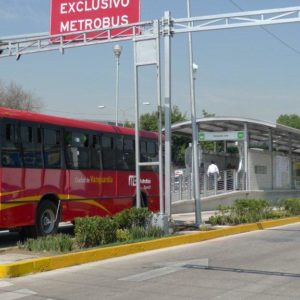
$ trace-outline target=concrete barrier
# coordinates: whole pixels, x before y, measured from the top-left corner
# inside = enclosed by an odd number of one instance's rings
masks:
[[[201,210],[206,211],[217,210],[219,205],[232,205],[236,199],[265,199],[270,201],[275,204],[281,199],[294,198],[300,198],[300,191],[282,190],[276,190],[264,191],[260,190],[258,191],[236,191],[218,195],[206,197],[201,198]],[[195,212],[194,201],[189,199],[187,200],[177,201],[172,203],[171,209],[173,214],[188,213]]]

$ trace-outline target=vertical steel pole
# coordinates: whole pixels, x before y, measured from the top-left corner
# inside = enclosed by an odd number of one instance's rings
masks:
[[[293,165],[292,148],[292,137],[290,133],[289,132],[288,139],[288,144],[289,148],[288,153],[289,153],[290,169],[290,189],[295,189],[295,186],[293,178]]]
[[[248,191],[249,189],[249,169],[248,162],[249,140],[248,127],[247,123],[244,123],[245,138],[244,143],[244,162],[245,180],[245,190]]]
[[[163,186],[164,188],[163,179],[163,149],[162,128],[162,124],[161,95],[161,70],[160,49],[160,25],[159,21],[156,20],[154,23],[156,34],[157,52],[156,50],[157,58],[156,57],[157,63],[156,65],[157,69],[157,103],[158,121],[159,143],[159,154],[158,152],[159,158],[159,184],[160,210],[160,214],[163,215],[164,213],[164,201],[163,194],[164,196]]]
[[[269,147],[268,145],[269,150],[269,154],[271,158],[271,165],[270,169],[271,175],[271,188],[273,191],[274,187],[274,169],[273,162],[274,164],[273,149],[273,138],[272,129],[269,129]]]
[[[190,70],[191,104],[191,111],[192,131],[193,143],[192,141],[193,152],[192,150],[193,156],[193,190],[195,205],[195,222],[197,227],[202,223],[201,216],[200,192],[200,185],[199,187],[200,182],[199,177],[199,164],[198,157],[199,159],[198,150],[198,132],[196,116],[196,110],[195,87],[195,81],[196,79],[195,74],[196,70],[194,69],[193,54],[193,48],[192,33],[190,32],[188,33],[189,47],[189,58]],[[188,18],[191,18],[190,0],[187,0],[187,10]],[[190,21],[189,25],[191,26],[192,24]]]
[[[139,89],[138,78],[138,74],[137,55],[136,42],[135,39],[133,43],[134,47],[134,76],[135,98],[135,153],[136,175],[136,207],[139,208],[141,207],[141,200],[140,181],[140,168],[139,164],[140,160],[139,133]]]
[[[116,108],[115,109],[115,125],[118,126],[118,108],[119,92],[119,70],[120,60],[119,56],[116,56],[116,95],[115,104]]]
[[[166,11],[164,15],[164,28],[165,32],[164,33],[165,71],[165,90],[164,88],[165,96],[165,100],[164,98],[165,104],[165,214],[171,217],[171,15],[169,11]]]
[[[122,51],[122,46],[118,45],[116,45],[113,47],[113,51],[116,59],[116,97],[115,102],[116,100],[115,106],[116,112],[115,110],[116,116],[115,121],[115,125],[118,126],[118,111],[119,93],[119,72],[120,58]]]

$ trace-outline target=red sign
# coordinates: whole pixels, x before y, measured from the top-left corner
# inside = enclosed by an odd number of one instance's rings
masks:
[[[126,25],[140,21],[140,0],[52,0],[51,5],[51,28],[50,33],[52,35],[99,29],[103,29],[115,26]],[[112,31],[114,35],[119,34],[123,31],[120,29]],[[132,34],[132,29],[124,32],[123,36]],[[94,37],[96,33],[92,33],[87,36],[90,37]],[[98,38],[103,38],[108,37],[104,35]]]

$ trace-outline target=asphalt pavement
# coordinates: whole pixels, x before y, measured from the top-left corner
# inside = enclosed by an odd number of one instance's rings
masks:
[[[291,225],[232,236],[194,244],[180,246],[122,257],[85,265],[18,278],[0,281],[0,300],[25,299],[54,299],[60,300],[93,299],[123,300],[158,299],[167,300],[198,299],[213,300],[222,299],[238,300],[242,299],[251,300],[258,300],[299,299],[300,291],[300,253],[299,249],[300,241],[300,223]]]

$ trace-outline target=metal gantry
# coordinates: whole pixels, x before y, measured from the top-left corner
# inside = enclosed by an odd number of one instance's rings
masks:
[[[294,23],[300,21],[300,7],[290,7],[286,8],[282,8],[263,10],[240,12],[223,14],[215,15],[173,19],[173,33],[184,33],[206,31],[225,29],[241,28],[246,27],[261,26],[279,24]]]
[[[0,58],[14,56],[18,59],[22,55],[53,51],[59,51],[64,55],[65,50],[73,48],[118,42],[127,41],[132,41],[135,36],[152,37],[153,35],[153,27],[154,21],[147,21],[126,25],[125,25],[79,32],[68,33],[56,35],[51,35],[47,33],[6,37],[0,38]]]
[[[172,18],[170,12],[166,12],[163,18],[159,21],[160,35],[164,37],[164,56],[165,72],[164,91],[165,127],[165,212],[170,217],[171,211],[171,108],[172,104],[171,87],[171,40],[174,34],[238,28],[293,23],[300,22],[300,7],[283,8],[242,12],[205,16],[182,18]],[[8,37],[0,38],[0,58],[14,56],[19,59],[21,55],[50,51],[59,51],[63,54],[66,49],[108,43],[127,41],[136,41],[136,39],[156,39],[155,28],[155,21],[147,21],[139,23],[89,31],[64,34],[52,36],[47,33],[22,36]],[[198,158],[195,156],[194,166],[198,165]],[[157,53],[158,57],[161,53]],[[196,118],[196,114],[192,117]]]

